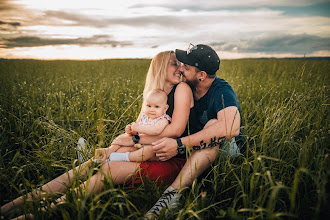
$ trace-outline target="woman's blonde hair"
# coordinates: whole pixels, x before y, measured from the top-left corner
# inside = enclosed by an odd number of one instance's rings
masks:
[[[174,55],[174,51],[165,51],[158,53],[152,60],[146,77],[146,81],[143,96],[145,98],[148,92],[154,89],[159,89],[163,90],[164,88],[165,81],[166,77],[168,63],[170,59],[170,57],[173,52]]]

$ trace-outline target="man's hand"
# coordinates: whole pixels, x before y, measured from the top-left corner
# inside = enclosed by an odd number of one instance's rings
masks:
[[[178,154],[177,149],[177,141],[174,139],[165,137],[153,143],[153,150],[156,155],[159,159],[159,160],[164,161],[169,159],[177,155]]]
[[[132,136],[128,134],[124,133],[126,134],[123,134],[119,136],[113,140],[112,144],[123,146],[134,146],[134,142],[132,140]]]

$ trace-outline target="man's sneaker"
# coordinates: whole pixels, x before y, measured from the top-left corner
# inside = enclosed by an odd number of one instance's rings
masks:
[[[177,207],[178,203],[177,203],[179,200],[181,196],[176,189],[171,186],[169,186],[163,193],[159,200],[155,203],[155,204],[146,214],[147,219],[152,219],[153,216],[155,220],[156,219],[160,216],[160,214],[163,208],[166,208],[166,212],[171,209],[175,209]]]

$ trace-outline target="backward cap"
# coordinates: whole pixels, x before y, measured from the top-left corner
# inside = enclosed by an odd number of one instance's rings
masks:
[[[198,44],[187,50],[187,51],[176,49],[176,58],[181,62],[188,65],[197,67],[199,70],[204,71],[208,74],[210,75],[214,75],[217,71],[219,68],[220,63],[220,59],[215,51],[209,46],[202,44]]]

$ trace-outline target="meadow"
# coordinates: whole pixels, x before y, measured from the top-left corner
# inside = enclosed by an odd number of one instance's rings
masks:
[[[235,158],[227,158],[220,156],[207,171],[192,184],[184,193],[178,210],[170,214],[166,219],[321,219],[328,215],[329,199],[330,162],[329,158],[330,128],[329,101],[330,61],[270,59],[264,60],[244,59],[242,60],[223,60],[217,75],[229,82],[237,93],[242,111],[243,125],[241,129],[246,139],[247,149],[243,156]],[[115,137],[123,132],[125,125],[135,120],[140,112],[145,76],[151,60],[50,61],[26,60],[0,60],[0,67],[0,142],[1,146],[0,175],[0,201],[1,205],[42,185],[66,171],[79,164],[75,148],[79,137],[85,137],[90,151],[84,152],[86,157],[91,157],[95,148],[108,146]],[[79,179],[74,179],[67,186],[67,201],[57,205],[57,211],[50,209],[51,199],[37,200],[24,206],[22,210],[18,210],[16,214],[34,213],[37,219],[142,219],[144,214],[158,199],[165,187],[146,181],[140,186],[133,188],[126,186],[113,186],[111,179],[106,178],[104,192],[98,195],[89,194],[84,191],[76,193],[71,189],[79,185]],[[99,169],[97,165],[89,172],[86,179]],[[41,212],[40,208],[45,208],[47,212]]]

